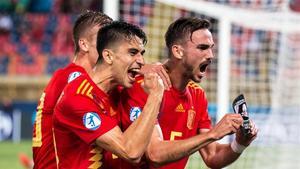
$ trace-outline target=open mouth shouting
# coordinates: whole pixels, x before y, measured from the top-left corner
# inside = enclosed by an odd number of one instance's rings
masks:
[[[208,67],[212,62],[212,60],[208,60],[204,62],[199,65],[200,77],[199,76],[200,80],[203,76],[204,77],[205,74]]]
[[[135,77],[139,75],[140,73],[140,71],[141,67],[139,66],[140,67],[135,67],[128,69],[127,73],[128,75],[129,80],[132,82],[136,81],[135,80]]]

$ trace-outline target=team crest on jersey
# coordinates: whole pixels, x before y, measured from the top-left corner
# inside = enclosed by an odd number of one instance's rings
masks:
[[[132,107],[130,110],[130,119],[132,122],[136,120],[139,116],[141,113],[141,108],[139,107]]]
[[[189,130],[193,129],[195,119],[196,113],[194,109],[193,110],[193,106],[192,109],[188,110],[187,126],[187,127]]]
[[[69,73],[68,82],[69,83],[74,80],[82,74],[79,72],[72,72],[70,75]]]
[[[101,120],[97,113],[93,112],[86,112],[88,113],[84,114],[83,119],[83,123],[86,128],[90,130],[95,130],[99,128],[101,124]]]

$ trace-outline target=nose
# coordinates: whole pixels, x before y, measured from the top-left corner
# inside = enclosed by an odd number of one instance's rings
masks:
[[[143,55],[139,54],[138,56],[137,54],[135,61],[136,59],[136,62],[140,65],[144,65],[144,59]]]
[[[213,49],[211,48],[207,50],[207,57],[205,58],[209,59],[213,59],[214,58]]]

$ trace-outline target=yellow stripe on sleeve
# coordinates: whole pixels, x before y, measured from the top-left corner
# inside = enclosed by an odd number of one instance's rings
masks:
[[[87,79],[85,79],[80,85],[78,89],[77,90],[76,94],[79,94],[81,90],[81,89],[85,84],[87,81]]]
[[[82,95],[84,95],[86,90],[90,85],[90,83],[86,83],[82,91],[81,92]]]

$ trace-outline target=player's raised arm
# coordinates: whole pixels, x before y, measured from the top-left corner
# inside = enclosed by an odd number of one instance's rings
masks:
[[[137,120],[123,133],[121,131],[119,127],[116,127],[105,134],[99,137],[96,141],[97,145],[103,148],[112,152],[118,156],[130,162],[138,162],[142,156],[149,142],[155,123],[159,110],[164,88],[160,78],[157,74],[149,73],[151,74],[145,74],[144,88],[148,91],[149,95],[145,106],[141,114]]]
[[[257,136],[258,130],[255,125],[253,121],[250,121],[250,131],[249,135],[245,136],[243,134],[241,129],[240,127],[236,133],[236,138],[234,138],[233,142],[228,144],[222,144],[215,142],[212,143],[199,150],[204,162],[211,168],[221,168],[226,166],[237,160],[245,148],[247,148],[251,143]],[[201,133],[209,132],[207,130],[200,130],[200,134]]]
[[[211,129],[203,129],[201,134],[182,140],[172,140],[174,141],[165,140],[161,137],[159,124],[158,126],[157,124],[152,136],[151,141],[147,149],[147,158],[151,161],[154,166],[160,166],[171,162],[176,161],[184,157],[192,154],[202,148],[213,142],[221,139],[225,136],[234,133],[238,131],[242,123],[242,119],[240,115],[236,114],[228,114],[214,127]],[[210,153],[214,151],[211,148],[209,152]]]

